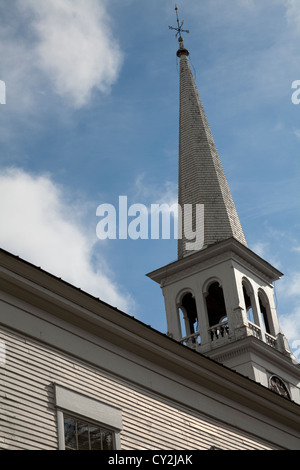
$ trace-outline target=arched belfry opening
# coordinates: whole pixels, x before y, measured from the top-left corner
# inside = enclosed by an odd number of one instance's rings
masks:
[[[249,282],[244,279],[243,278],[242,286],[245,305],[246,312],[248,321],[249,321],[254,324],[258,324],[257,323],[254,313],[254,305],[253,292]]]
[[[183,324],[184,331],[182,331],[182,335],[185,339],[194,335],[194,343],[199,335],[199,324],[198,319],[197,308],[195,298],[191,292],[187,292],[181,297],[181,301],[179,303],[179,309],[182,313],[184,326]],[[199,344],[200,340],[200,336],[197,341]]]
[[[210,327],[218,324],[226,320],[227,320],[227,315],[224,296],[223,289],[219,282],[216,281],[211,283],[208,289],[206,297],[206,303],[209,325]]]
[[[272,330],[272,325],[270,309],[269,302],[266,295],[260,290],[258,293],[259,305],[262,323],[266,333],[273,335],[274,333]]]

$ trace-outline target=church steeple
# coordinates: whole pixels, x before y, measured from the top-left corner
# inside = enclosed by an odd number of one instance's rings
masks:
[[[191,70],[188,57],[190,52],[184,47],[183,40],[180,33],[177,55],[180,60],[180,93],[179,126],[179,175],[178,202],[183,212],[182,222],[184,219],[184,206],[192,203],[193,211],[192,228],[196,229],[196,205],[201,203],[204,207],[204,248],[223,240],[234,238],[247,247],[247,244],[234,202],[223,170],[221,162],[208,122]],[[178,241],[178,257],[181,258],[190,253],[186,248],[186,241],[182,226],[182,236]]]
[[[300,403],[300,368],[290,351],[288,342],[280,328],[273,294],[274,284],[283,274],[249,249],[230,192],[221,163],[191,71],[188,58],[189,52],[184,46],[181,34],[183,30],[177,16],[177,33],[179,44],[177,55],[180,60],[180,112],[179,135],[179,204],[183,210],[185,204],[204,205],[204,246],[193,251],[187,251],[183,230],[178,246],[178,260],[148,274],[151,279],[160,284],[164,297],[169,336],[187,346],[274,390],[283,390],[286,397]]]

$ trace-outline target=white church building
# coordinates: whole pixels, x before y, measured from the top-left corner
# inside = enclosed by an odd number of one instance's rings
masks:
[[[180,93],[179,130],[179,175],[178,202],[181,207],[190,204],[204,206],[203,246],[198,250],[188,252],[185,236],[178,240],[178,260],[147,274],[151,279],[158,283],[164,297],[168,331],[164,334],[73,286],[4,250],[0,250],[0,449],[5,450],[177,450],[300,450],[300,366],[292,355],[286,338],[280,328],[273,296],[273,284],[282,274],[248,247],[189,64],[189,51],[185,48],[179,29]]]

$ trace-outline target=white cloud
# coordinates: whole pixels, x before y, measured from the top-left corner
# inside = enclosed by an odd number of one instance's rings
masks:
[[[93,89],[98,89],[102,92],[107,92],[112,84],[116,81],[122,61],[122,55],[118,43],[113,37],[109,26],[110,20],[105,9],[105,0],[44,0],[40,2],[33,0],[23,0],[19,3],[25,11],[32,13],[31,20],[31,26],[37,35],[38,41],[35,47],[36,55],[38,59],[37,66],[49,77],[53,84],[56,93],[62,96],[69,96],[75,106],[82,106],[89,100]]]
[[[133,308],[133,303],[126,293],[122,294],[119,286],[110,278],[110,274],[103,260],[98,259],[96,268],[91,263],[93,246],[96,240],[95,234],[89,237],[81,225],[76,215],[77,211],[76,205],[64,203],[64,195],[61,189],[46,176],[33,176],[21,170],[11,169],[0,174],[0,217],[1,221],[0,244],[2,248],[32,263],[112,305],[126,311]]]
[[[297,29],[300,34],[300,5],[299,0],[283,0],[283,2],[286,7],[286,15],[287,19],[290,24],[295,24]]]
[[[68,105],[77,108],[86,105],[91,98],[93,91],[98,90],[103,93],[109,92],[111,87],[117,80],[123,60],[123,55],[117,40],[112,33],[111,20],[106,9],[106,0],[17,0],[2,8],[8,16],[8,21],[0,20],[0,46],[2,73],[1,79],[5,80],[7,87],[7,106],[15,105],[14,109],[30,111],[39,100],[44,106],[43,95],[48,95],[50,90],[65,100]]]

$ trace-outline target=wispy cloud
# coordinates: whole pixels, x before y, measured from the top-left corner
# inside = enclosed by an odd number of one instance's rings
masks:
[[[293,132],[296,137],[296,138],[300,140],[300,129],[295,129]]]
[[[290,89],[290,84],[292,80],[298,79],[296,65],[300,59],[300,53],[297,45],[300,32],[300,4],[298,0],[229,0],[225,2],[221,0],[212,0],[186,6],[182,0],[182,9],[188,9],[191,16],[192,28],[196,28],[199,23],[203,25],[203,35],[207,34],[209,45],[219,57],[217,61],[208,61],[208,66],[200,71],[209,81],[209,77],[218,77],[218,86],[214,95],[215,101],[222,100],[225,90],[234,88],[235,96],[230,95],[230,102],[225,109],[227,114],[256,107],[262,103],[267,104],[274,103],[274,99],[287,99]],[[267,23],[264,19],[268,17],[272,19]]]
[[[278,288],[281,295],[281,296],[286,298],[289,297],[293,299],[294,300],[299,298],[300,296],[300,273],[299,271],[295,271],[287,274],[284,279],[281,280],[281,283]]]
[[[291,351],[296,357],[299,363],[300,361],[300,310],[299,306],[300,290],[300,271],[294,271],[289,273],[281,279],[275,287],[276,297],[279,301],[279,305],[277,307],[277,312],[279,316],[279,322],[282,331],[288,339]]]
[[[266,260],[278,269],[280,269],[281,263],[279,259],[278,258],[278,254],[274,254],[274,252],[271,248],[269,242],[264,241],[264,242],[260,241],[256,241],[251,248],[253,252],[254,252],[262,258]]]
[[[286,8],[286,17],[289,23],[295,25],[296,28],[300,35],[300,5],[298,0],[281,0],[284,5]]]
[[[171,206],[172,204],[176,204],[178,199],[177,190],[177,186],[174,182],[166,181],[163,186],[147,181],[144,174],[139,174],[136,178],[134,184],[132,192],[136,202],[140,202],[144,204],[149,204],[153,203],[158,204],[167,204]]]
[[[1,172],[0,177],[0,217],[1,221],[0,244],[2,248],[21,257],[93,295],[123,310],[127,311],[133,307],[133,302],[129,295],[121,289],[107,268],[104,258],[98,255],[96,265],[92,263],[93,255],[93,248],[96,241],[96,234],[85,229],[78,215],[78,208],[75,203],[68,201],[62,189],[47,176],[34,176],[21,170],[12,169]]]
[[[251,249],[258,255],[263,258],[264,257],[268,254],[267,253],[269,246],[267,242],[263,242],[259,241],[253,245]]]
[[[282,330],[287,338],[288,338],[290,347],[293,353],[298,359],[300,362],[300,348],[299,350],[300,342],[300,308],[295,308],[292,312],[287,315],[280,315],[280,325]],[[296,353],[297,350],[297,355]]]

